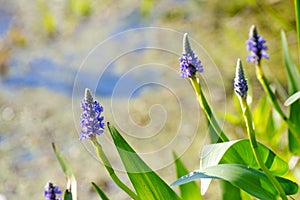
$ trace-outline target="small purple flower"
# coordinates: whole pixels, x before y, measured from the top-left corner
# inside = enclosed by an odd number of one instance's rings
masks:
[[[234,87],[235,93],[243,98],[245,98],[247,94],[248,88],[247,79],[245,77],[243,68],[242,63],[240,59],[238,59],[236,67],[236,72],[234,80]]]
[[[252,24],[249,35],[249,39],[247,41],[247,50],[251,52],[251,56],[250,54],[247,58],[247,62],[260,63],[262,57],[263,58],[269,59],[269,56],[266,51],[267,50],[267,46],[263,45],[267,42],[266,41],[263,37],[258,35],[256,27],[253,25]]]
[[[100,115],[103,111],[103,107],[95,100],[93,98],[91,94],[89,89],[85,89],[85,96],[82,102],[81,103],[81,107],[83,111],[80,118],[81,126],[81,131],[80,140],[82,140],[86,138],[90,138],[93,136],[99,135],[103,133],[104,131],[104,122],[103,124],[104,117]]]
[[[186,33],[185,32],[183,39],[183,48],[182,57],[179,58],[180,64],[180,70],[182,78],[195,76],[198,71],[200,73],[203,72],[203,67],[201,64],[201,62],[195,54],[193,50],[191,49],[188,38],[188,34]]]
[[[53,183],[49,182],[49,184],[48,182],[45,188],[44,195],[46,199],[47,200],[61,200],[61,198],[56,196],[58,194],[62,194],[62,192],[63,191],[59,190],[58,186],[54,186]]]

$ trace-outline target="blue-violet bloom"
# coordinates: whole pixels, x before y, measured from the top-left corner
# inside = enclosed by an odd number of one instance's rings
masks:
[[[251,52],[251,56],[250,54],[247,58],[247,62],[260,63],[262,57],[263,58],[269,59],[269,56],[266,51],[267,50],[267,46],[263,45],[267,42],[266,41],[262,36],[259,36],[256,27],[253,25],[252,24],[249,35],[249,39],[247,41],[247,50]]]
[[[242,63],[240,59],[238,59],[236,67],[236,72],[234,80],[234,87],[235,93],[243,98],[245,98],[247,94],[248,88],[247,79],[245,77],[243,68]]]
[[[56,195],[61,194],[63,193],[61,192],[63,191],[59,190],[58,186],[52,185],[54,184],[50,182],[48,183],[47,184],[45,188],[44,195],[44,196],[46,199],[47,200],[61,200],[61,198],[56,196]]]
[[[93,137],[94,136],[102,134],[104,131],[104,122],[103,124],[104,117],[100,115],[103,111],[103,107],[95,100],[93,98],[91,94],[89,89],[85,89],[85,96],[82,102],[81,103],[81,107],[83,111],[80,118],[81,126],[81,131],[80,140]]]
[[[203,72],[203,67],[201,64],[201,62],[195,54],[193,50],[191,49],[190,44],[188,39],[188,35],[189,34],[185,33],[183,39],[183,48],[182,57],[179,58],[180,64],[180,69],[182,78],[195,76],[198,71],[200,73]]]

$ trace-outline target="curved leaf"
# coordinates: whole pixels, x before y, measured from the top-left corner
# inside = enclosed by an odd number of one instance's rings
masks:
[[[215,144],[205,145],[202,150],[200,160],[200,170],[208,167],[217,165],[220,163],[232,163],[245,165],[255,169],[259,169],[259,167],[252,152],[250,145],[249,140],[245,139],[246,140],[238,140],[227,142]],[[288,170],[288,164],[280,158],[273,152],[267,148],[267,147],[260,143],[258,143],[260,152],[263,159],[266,165],[273,174],[277,175],[281,175],[285,174]],[[207,179],[201,182],[201,193],[203,194],[206,192],[211,181],[211,179]]]
[[[181,198],[172,190],[169,185],[164,182],[156,173],[152,171],[150,167],[145,163],[120,134],[117,129],[108,123],[107,124],[109,130],[114,142],[115,146],[116,146],[124,166],[127,172],[129,178],[138,195],[142,199],[169,199],[176,200]]]
[[[225,180],[254,196],[260,199],[268,200],[272,200],[277,199],[278,195],[277,191],[269,180],[263,172],[249,167],[237,164],[220,164],[220,165],[208,167],[208,168],[198,170],[184,176],[175,181],[171,186],[179,185],[198,179],[204,179],[208,178]],[[290,180],[279,177],[276,177],[287,195],[295,194],[298,190],[298,185]]]

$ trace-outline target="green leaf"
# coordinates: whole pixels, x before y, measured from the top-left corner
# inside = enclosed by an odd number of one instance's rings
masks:
[[[281,31],[281,36],[283,52],[284,62],[285,64],[288,77],[289,95],[291,92],[295,92],[300,91],[300,77],[299,72],[296,65],[295,64],[291,55],[289,49],[285,33],[284,31]]]
[[[226,181],[221,181],[220,180],[221,184],[222,199],[228,200],[226,199],[242,200],[240,191],[242,191],[237,187],[233,186],[230,182]]]
[[[246,140],[238,140],[227,142],[215,144],[205,145],[201,151],[200,164],[200,169],[204,169],[211,166],[215,166],[221,163],[231,163],[240,164],[248,166],[252,168],[259,169],[259,167],[254,156],[250,145],[249,140],[245,139]],[[269,170],[273,173],[277,175],[281,175],[285,174],[288,170],[288,164],[277,156],[270,150],[265,146],[259,143],[258,144],[261,156]],[[201,193],[205,194],[212,179],[206,179],[201,182]]]
[[[68,189],[72,195],[73,199],[76,200],[77,200],[77,183],[74,175],[72,171],[71,167],[65,157],[62,153],[54,143],[52,143],[52,146],[57,159],[64,173],[67,178],[68,182]]]
[[[295,102],[299,99],[300,99],[300,91],[297,92],[292,95],[284,102],[284,106],[289,106]]]
[[[203,199],[201,194],[200,191],[199,187],[196,182],[189,182],[191,183],[184,184],[179,187],[180,188],[181,198],[184,200],[193,200],[198,199],[196,200],[201,200]],[[175,162],[176,167],[177,175],[178,178],[188,173],[187,169],[178,157],[174,151],[173,154],[173,155]]]
[[[92,185],[94,189],[98,194],[101,198],[103,200],[109,200],[109,199],[106,195],[100,188],[100,187],[97,186],[96,183],[92,182]]]
[[[198,179],[204,179],[208,178],[225,180],[229,182],[239,188],[260,199],[268,200],[272,200],[277,199],[278,195],[277,191],[273,185],[262,171],[251,168],[250,167],[237,164],[220,164],[220,165],[208,167],[208,168],[198,170],[184,176],[180,178],[170,185],[172,186],[179,185]],[[279,177],[276,177],[279,182],[282,186],[286,194],[289,195],[297,193],[298,189],[298,185],[290,180]]]
[[[67,188],[67,190],[65,190],[64,194],[64,198],[62,199],[67,200],[72,200],[73,199],[72,196],[71,190],[70,192]]]
[[[281,31],[281,36],[283,52],[284,61],[286,69],[288,79],[288,83],[289,95],[291,95],[299,91],[300,91],[300,75],[297,67],[293,61],[292,57],[290,53],[286,37],[284,31]],[[299,99],[293,103],[290,108],[290,113],[289,120],[294,124],[298,125],[297,129],[296,127],[297,132],[293,132],[293,134],[289,129],[288,133],[289,139],[289,147],[291,152],[297,155],[300,155],[300,147],[298,138],[300,137],[300,129],[299,125],[300,117],[300,101]]]
[[[175,200],[180,198],[172,189],[168,184],[167,184],[154,172],[151,169],[136,153],[132,148],[114,127],[108,123],[107,124],[109,130],[114,142],[115,146],[116,146],[124,166],[127,172],[129,178],[138,195],[142,199],[170,199]]]

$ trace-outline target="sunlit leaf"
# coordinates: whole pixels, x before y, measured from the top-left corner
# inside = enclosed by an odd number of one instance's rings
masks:
[[[238,140],[227,142],[215,144],[206,145],[202,148],[200,160],[200,169],[204,169],[211,166],[215,166],[221,163],[232,163],[245,165],[255,169],[260,169],[253,154],[249,141],[250,140]],[[258,143],[261,156],[266,165],[273,174],[277,175],[281,175],[285,174],[288,170],[288,164],[276,155],[270,150],[265,146],[259,143]],[[211,181],[211,179],[206,179],[201,182],[201,193],[203,194],[206,192]]]
[[[239,188],[260,199],[268,200],[272,200],[277,199],[278,195],[277,191],[273,185],[262,171],[251,168],[247,166],[236,164],[222,164],[215,166],[213,166],[195,171],[180,178],[170,185],[174,186],[183,184],[199,179],[204,179],[208,178],[225,180],[229,182]],[[298,189],[298,185],[290,180],[279,177],[276,177],[279,182],[282,186],[286,194],[289,195],[297,193]]]
[[[202,198],[202,196],[200,192],[200,189],[196,182],[189,182],[189,183],[181,185],[180,185],[179,189],[180,187],[181,198],[184,200],[196,200],[194,199],[201,200]],[[187,169],[178,157],[175,152],[173,152],[173,156],[175,161],[177,176],[179,179],[182,175],[183,176],[188,173]]]
[[[74,175],[72,171],[71,167],[65,157],[62,153],[54,143],[52,143],[52,146],[57,159],[62,169],[62,170],[67,178],[68,182],[68,189],[72,194],[73,200],[77,200],[77,183]]]
[[[113,139],[115,146],[116,146],[124,166],[127,172],[129,178],[138,195],[142,199],[170,199],[175,200],[180,198],[172,189],[169,185],[164,182],[136,153],[132,148],[114,127],[108,123],[108,127],[111,135]]]

